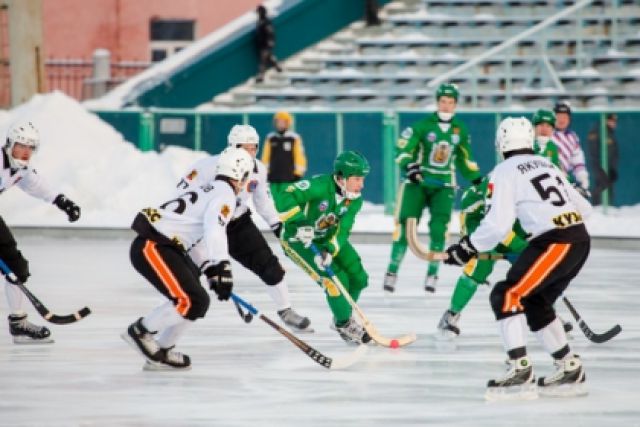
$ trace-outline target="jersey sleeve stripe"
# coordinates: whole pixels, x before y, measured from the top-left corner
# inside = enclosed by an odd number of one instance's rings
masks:
[[[286,222],[300,212],[301,210],[299,206],[295,206],[295,207],[283,213],[279,213],[279,217],[282,222]]]

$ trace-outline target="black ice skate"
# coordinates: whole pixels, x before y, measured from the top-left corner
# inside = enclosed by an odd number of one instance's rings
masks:
[[[159,362],[162,358],[162,354],[161,349],[155,340],[152,333],[146,329],[142,323],[142,318],[139,318],[137,321],[130,325],[125,333],[121,334],[121,337],[135,349],[141,353],[146,359],[152,362]]]
[[[51,334],[49,329],[43,326],[40,326],[33,324],[27,320],[27,314],[17,315],[13,314],[8,316],[10,333],[13,338],[13,342],[17,344],[49,344],[55,342],[50,336]]]
[[[397,279],[397,274],[389,272],[388,271],[385,275],[383,283],[383,290],[387,292],[392,293],[395,291],[395,287]]]
[[[309,318],[302,316],[297,313],[291,308],[286,308],[288,309],[281,310],[277,312],[282,321],[289,327],[296,332],[308,332],[310,333],[315,331],[310,327],[310,322]]]
[[[361,325],[358,324],[352,316],[343,326],[335,325],[335,327],[338,332],[343,340],[348,343],[365,344],[371,341],[371,338]]]
[[[502,377],[488,381],[485,397],[489,401],[502,400],[529,400],[538,398],[535,379],[529,358],[526,356],[516,359],[511,359],[507,360],[507,373]]]
[[[446,337],[451,338],[457,337],[460,333],[460,329],[457,325],[460,317],[460,313],[455,313],[450,310],[446,310],[440,320],[438,325],[438,329],[442,336]]]
[[[153,361],[147,360],[143,368],[143,369],[149,371],[191,370],[191,361],[189,356],[173,350],[174,346],[167,348],[160,348],[160,361]]]
[[[562,360],[555,360],[554,364],[556,368],[556,372],[550,376],[539,378],[538,385],[540,394],[544,396],[559,397],[585,396],[588,392],[585,383],[586,377],[581,360],[578,355],[572,355]]]
[[[427,275],[424,282],[424,288],[426,292],[431,293],[435,293],[438,279],[438,276],[432,275],[434,276],[428,275]]]

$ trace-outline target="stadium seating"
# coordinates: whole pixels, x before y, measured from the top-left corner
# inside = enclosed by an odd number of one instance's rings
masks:
[[[433,89],[426,86],[431,80],[540,22],[574,3],[574,1],[529,1],[467,0],[437,1],[398,0],[387,5],[381,12],[382,26],[366,27],[363,22],[357,22],[285,62],[283,74],[269,72],[264,82],[256,84],[253,79],[212,101],[214,105],[228,107],[265,106],[331,108],[422,108],[434,105]],[[535,108],[559,99],[569,99],[577,108],[600,108],[614,106],[639,107],[640,100],[640,3],[634,0],[598,1],[549,27],[525,38],[510,48],[451,78],[461,88],[463,108]]]

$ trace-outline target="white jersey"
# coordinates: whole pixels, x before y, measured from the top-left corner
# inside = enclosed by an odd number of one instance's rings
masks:
[[[229,258],[226,231],[226,227],[233,216],[237,205],[236,195],[228,182],[217,180],[201,186],[192,186],[187,190],[178,190],[175,198],[164,203],[158,209],[148,208],[141,210],[154,229],[187,251],[198,244],[202,249],[200,268],[205,268],[209,263],[216,264]]]
[[[267,171],[265,165],[259,160],[255,158],[255,166],[251,171],[245,188],[238,194],[239,204],[234,214],[233,219],[238,218],[249,210],[248,202],[251,197],[255,207],[260,216],[264,219],[266,223],[272,226],[280,222],[278,212],[276,211],[267,180]],[[212,181],[215,177],[217,164],[219,155],[207,157],[196,162],[178,184],[178,188],[186,190],[194,185],[203,185]]]
[[[46,184],[40,175],[34,169],[30,167],[15,169],[11,168],[9,162],[6,152],[2,149],[2,168],[0,172],[0,194],[14,185],[16,185],[31,196],[41,199],[51,204],[55,198],[60,193],[51,190]]]
[[[476,230],[470,237],[472,245],[480,252],[491,250],[506,237],[511,230],[514,222],[517,218],[525,230],[534,238],[550,230],[565,228],[578,224],[591,213],[593,207],[568,182],[564,174],[547,159],[537,155],[527,154],[525,155],[515,155],[498,164],[490,174],[489,189],[487,199],[487,213]]]

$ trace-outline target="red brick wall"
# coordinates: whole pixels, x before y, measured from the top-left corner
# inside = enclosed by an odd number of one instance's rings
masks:
[[[149,22],[152,17],[167,19],[196,19],[196,39],[202,37],[249,10],[254,10],[261,0],[43,0],[44,30],[44,49],[46,58],[90,58],[96,48],[105,48],[111,51],[113,61],[133,60],[142,61],[149,61]]]

